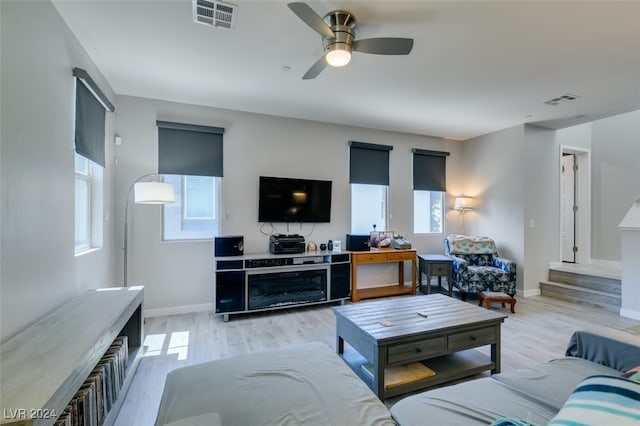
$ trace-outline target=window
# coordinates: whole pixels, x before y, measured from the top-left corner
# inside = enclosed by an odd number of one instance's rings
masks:
[[[165,182],[173,184],[177,202],[163,206],[163,240],[191,240],[212,239],[220,233],[221,221],[220,217],[221,181],[223,174],[223,128],[190,124],[157,121],[158,133],[158,172],[164,176]]]
[[[103,226],[102,216],[103,204],[103,168],[105,164],[105,129],[106,111],[114,112],[114,108],[85,70],[74,68],[73,75],[76,79],[75,89],[74,134],[75,151],[74,166],[74,239],[75,253],[80,254],[102,246]]]
[[[351,194],[351,234],[369,234],[374,228],[379,231],[384,231],[388,229],[388,203],[389,171],[389,152],[394,148],[391,146],[350,141],[350,172]]]
[[[176,196],[176,202],[172,204],[163,205],[164,240],[187,240],[210,239],[219,234],[220,178],[212,176],[170,175],[164,175],[164,181],[174,185]]]
[[[444,233],[444,206],[446,186],[446,157],[450,154],[446,152],[413,149],[413,156],[414,224],[413,230],[415,234],[438,233]]]
[[[78,154],[75,154],[75,186],[74,219],[75,253],[80,254],[88,250],[101,247],[102,245],[102,231],[103,229],[101,217],[102,205],[102,183],[103,169],[93,162]]]
[[[89,160],[75,153],[75,251],[77,252],[89,249],[91,246],[91,174]]]
[[[443,218],[444,192],[436,191],[426,191],[414,190],[414,233],[443,233]]]
[[[351,233],[356,234],[369,234],[374,228],[379,231],[383,231],[387,229],[387,197],[388,187],[384,185],[351,184]]]

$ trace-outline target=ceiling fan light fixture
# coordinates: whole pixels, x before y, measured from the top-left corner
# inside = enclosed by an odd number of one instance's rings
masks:
[[[351,51],[345,46],[343,47],[334,45],[326,52],[325,58],[328,64],[335,67],[341,67],[346,65],[350,62],[351,56]]]

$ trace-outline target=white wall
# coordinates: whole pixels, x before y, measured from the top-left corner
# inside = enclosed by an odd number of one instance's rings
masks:
[[[501,256],[515,261],[517,266],[517,287],[520,292],[523,288],[523,269],[525,265],[524,235],[525,199],[525,177],[524,126],[520,125],[469,140],[464,142],[462,156],[464,160],[463,194],[474,198],[474,210],[465,214],[466,234],[489,236],[495,240]]]
[[[602,260],[621,261],[621,237],[618,228],[619,223],[640,194],[640,110],[592,122],[592,258]]]
[[[1,168],[2,199],[1,203],[0,337],[3,341],[86,289],[109,286],[114,280],[111,208],[111,172],[109,166],[105,171],[105,224],[104,247],[99,251],[79,257],[74,257],[74,136],[73,113],[75,105],[73,67],[85,68],[113,102],[113,93],[50,2],[0,1],[0,3],[1,27]]]
[[[116,175],[117,223],[121,224],[125,190],[137,177],[157,170],[157,137],[156,120],[170,121],[224,127],[223,224],[223,234],[244,234],[246,253],[268,252],[268,236],[262,233],[257,218],[258,176],[263,175],[333,180],[331,223],[313,225],[277,225],[278,232],[299,233],[318,243],[331,239],[344,241],[350,226],[350,193],[348,181],[348,140],[354,140],[395,146],[390,155],[391,204],[390,229],[409,237],[418,252],[443,253],[443,235],[417,236],[412,234],[411,148],[450,151],[451,155],[447,160],[448,186],[459,188],[460,142],[446,141],[442,139],[329,124],[131,97],[119,96],[118,101],[118,116],[116,132],[123,138],[123,145],[115,148],[119,163]],[[148,311],[183,306],[203,305],[212,302],[213,277],[212,242],[161,242],[161,206],[134,206],[130,217],[129,262],[129,282],[145,286],[145,307]],[[393,265],[364,280],[374,285],[398,279]],[[455,221],[449,221],[445,225],[457,233]],[[263,232],[271,232],[270,225],[265,225]]]
[[[559,160],[561,147],[569,146],[591,152],[591,212],[592,218],[591,257],[595,259],[620,261],[621,238],[617,227],[629,207],[640,193],[640,144],[637,139],[640,132],[640,110],[556,131],[528,125],[514,127],[465,141],[462,148],[464,195],[475,197],[477,208],[466,215],[467,233],[490,236],[496,240],[501,254],[518,262],[518,291],[525,296],[537,294],[539,281],[546,279],[549,262],[560,261],[560,216],[559,212],[560,176]],[[529,228],[530,220],[534,220],[535,228]]]
[[[560,151],[555,131],[534,126],[526,125],[525,130],[524,152],[525,156],[524,211],[524,242],[523,295],[530,296],[539,294],[539,282],[548,279],[548,267],[549,263],[558,259],[560,243],[559,222],[560,155]]]

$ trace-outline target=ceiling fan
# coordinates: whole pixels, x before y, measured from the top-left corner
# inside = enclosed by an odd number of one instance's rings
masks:
[[[299,2],[292,2],[287,5],[302,21],[322,36],[323,45],[325,54],[312,65],[302,78],[305,80],[317,77],[327,65],[338,67],[348,64],[351,58],[352,51],[364,53],[384,55],[406,55],[411,52],[413,45],[413,39],[405,38],[373,38],[357,40],[355,35],[356,19],[350,12],[339,10],[332,11],[321,17],[305,3]]]

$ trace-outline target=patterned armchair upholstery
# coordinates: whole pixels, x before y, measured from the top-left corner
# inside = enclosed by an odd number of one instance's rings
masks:
[[[461,298],[465,301],[467,293],[478,293],[483,291],[502,292],[514,296],[516,292],[516,267],[515,262],[499,257],[494,240],[487,237],[475,237],[460,235],[449,235],[445,240],[445,254],[453,259],[453,285],[458,288],[461,293]]]

